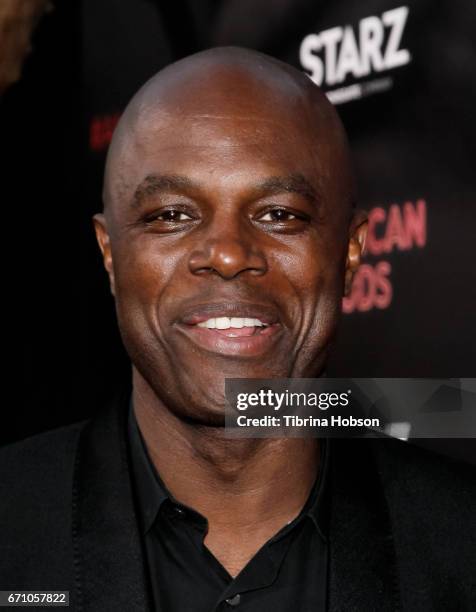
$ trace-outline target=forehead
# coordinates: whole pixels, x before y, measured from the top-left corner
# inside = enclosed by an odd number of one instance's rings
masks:
[[[277,111],[266,113],[261,112],[187,111],[179,109],[175,112],[156,112],[140,120],[130,134],[130,143],[123,158],[122,170],[131,184],[138,183],[144,175],[159,171],[169,173],[186,174],[195,179],[210,180],[233,176],[254,179],[259,176],[301,173],[318,182],[327,175],[326,168],[329,164],[329,149],[324,130],[321,136],[310,125],[309,119],[304,113],[300,115]]]

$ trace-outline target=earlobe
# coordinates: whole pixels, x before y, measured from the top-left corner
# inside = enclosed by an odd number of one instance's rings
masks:
[[[367,214],[363,211],[357,211],[354,216],[351,223],[351,227],[346,264],[344,290],[344,295],[348,296],[350,293],[354,276],[360,264],[364,252],[368,226]]]
[[[103,257],[104,266],[109,276],[110,288],[112,295],[115,295],[115,286],[113,264],[109,233],[108,234],[105,217],[103,214],[97,214],[93,216],[93,222],[97,241]]]

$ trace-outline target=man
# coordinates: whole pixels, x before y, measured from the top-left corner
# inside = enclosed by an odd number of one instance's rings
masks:
[[[151,79],[131,101],[115,133],[106,164],[103,214],[94,216],[95,228],[115,301],[121,335],[132,362],[132,401],[119,402],[93,420],[32,438],[2,451],[2,550],[0,571],[1,589],[69,590],[73,609],[82,610],[363,610],[471,610],[476,603],[475,566],[474,471],[394,440],[321,441],[302,438],[229,440],[224,431],[224,378],[316,377],[322,375],[339,316],[342,294],[349,288],[365,244],[365,216],[356,210],[353,178],[345,134],[332,106],[306,76],[278,61],[248,50],[212,49],[175,63]]]

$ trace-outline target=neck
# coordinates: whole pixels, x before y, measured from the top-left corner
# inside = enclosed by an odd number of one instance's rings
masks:
[[[308,438],[236,439],[225,438],[224,427],[197,426],[179,418],[164,405],[146,383],[135,376],[133,401],[136,418],[152,461],[166,487],[177,501],[196,510],[208,519],[209,527],[205,543],[231,573],[250,558],[268,539],[299,514],[308,497],[317,475],[319,464],[319,448],[317,440]],[[224,561],[225,550],[230,550],[230,545],[242,561],[229,562],[228,568]]]

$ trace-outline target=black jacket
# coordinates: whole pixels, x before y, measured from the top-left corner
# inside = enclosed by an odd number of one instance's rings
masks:
[[[476,611],[476,477],[474,468],[392,439],[357,439],[331,441],[329,556],[329,610],[342,612],[427,611]],[[70,590],[70,610],[94,612],[126,610],[130,612],[150,609],[150,599],[131,487],[126,437],[127,403],[118,403],[93,419],[33,437],[0,450],[0,590]]]

